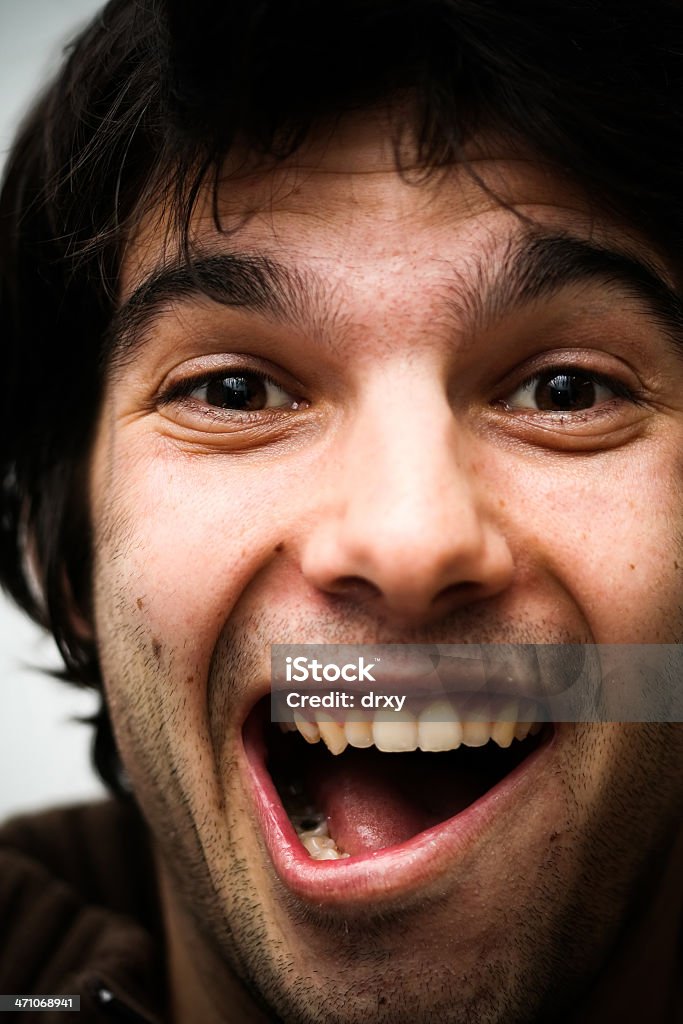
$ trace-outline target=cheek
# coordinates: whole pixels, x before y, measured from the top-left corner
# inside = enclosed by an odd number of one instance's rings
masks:
[[[682,514],[678,482],[683,478],[683,461],[678,452],[661,445],[634,459],[621,452],[573,463],[547,458],[508,470],[508,508],[517,510],[517,542],[532,554],[538,572],[549,574],[584,616],[597,643],[671,642],[679,638],[683,625],[681,613],[681,573],[683,569]]]
[[[613,836],[630,845],[634,853],[651,848],[656,831],[680,827],[681,806],[683,799],[683,778],[680,768],[683,758],[683,723],[660,723],[614,722],[576,726],[576,746],[571,766],[567,764],[567,777],[571,779],[572,795],[582,820],[604,826],[603,813],[612,813],[614,820]]]
[[[207,807],[220,807],[220,780],[214,758],[207,703],[207,688],[212,660],[225,625],[245,590],[270,556],[279,519],[266,514],[270,504],[262,502],[264,489],[225,480],[225,463],[217,459],[135,459],[130,447],[108,463],[107,484],[94,473],[92,491],[100,496],[96,519],[95,599],[97,638],[106,690],[119,747],[137,794],[152,820],[172,820],[190,793]]]
[[[304,515],[303,503],[310,474],[308,467],[292,463],[272,468],[265,463],[248,462],[217,455],[166,455],[159,444],[155,453],[137,459],[130,443],[109,458],[107,474],[93,473],[92,493],[98,495],[96,510],[96,579],[99,605],[106,617],[105,629],[110,636],[118,630],[129,636],[147,637],[145,657],[153,664],[174,655],[174,675],[205,680],[220,635],[241,601],[261,579],[283,542],[299,529]],[[275,584],[269,582],[269,599]]]

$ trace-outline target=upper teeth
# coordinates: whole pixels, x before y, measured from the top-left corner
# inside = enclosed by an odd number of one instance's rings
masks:
[[[314,720],[308,720],[295,712],[294,723],[280,723],[282,731],[298,730],[309,743],[323,742],[333,754],[340,754],[348,746],[362,748],[374,745],[383,752],[430,751],[445,751],[457,749],[461,745],[479,747],[492,740],[500,747],[509,747],[513,739],[521,740],[540,731],[541,723],[531,720],[529,707],[520,707],[519,701],[511,701],[500,710],[496,719],[491,721],[490,713],[483,708],[478,712],[470,711],[461,719],[448,701],[439,700],[427,705],[417,717],[410,711],[394,712],[390,721],[383,714],[372,721],[358,716],[340,722],[324,712],[317,712]]]

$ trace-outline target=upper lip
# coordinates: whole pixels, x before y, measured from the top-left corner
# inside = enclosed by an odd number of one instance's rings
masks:
[[[485,694],[503,694],[514,698],[549,699],[564,692],[574,684],[584,661],[584,645],[550,644],[506,644],[502,645],[482,645],[483,651],[479,658],[468,658],[460,645],[441,645],[435,659],[434,672],[446,689],[452,688],[454,692],[470,689],[473,679],[477,682],[476,691]]]

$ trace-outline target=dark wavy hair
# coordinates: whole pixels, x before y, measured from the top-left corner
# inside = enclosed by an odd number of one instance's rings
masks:
[[[409,131],[425,172],[462,157],[463,144],[479,130],[492,130],[575,180],[601,211],[605,209],[644,232],[676,266],[683,232],[683,11],[680,2],[615,0],[327,0],[112,0],[69,47],[63,66],[22,124],[7,163],[0,201],[0,338],[4,385],[0,416],[0,577],[5,588],[33,618],[53,632],[64,660],[64,679],[102,690],[97,648],[75,628],[75,610],[87,618],[90,610],[90,532],[84,481],[90,442],[99,404],[123,245],[147,211],[162,206],[181,239],[180,258],[189,260],[188,226],[200,188],[207,180],[216,186],[222,161],[237,142],[265,167],[294,153],[316,127],[329,127],[347,113],[410,99],[408,124],[397,119],[397,139]],[[96,720],[95,764],[111,788],[121,790],[120,768],[104,700]]]

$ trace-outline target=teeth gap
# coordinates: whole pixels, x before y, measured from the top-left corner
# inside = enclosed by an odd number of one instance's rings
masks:
[[[297,825],[297,830],[301,833],[309,832],[313,833],[317,830],[323,828],[321,821],[312,816],[301,820]]]

